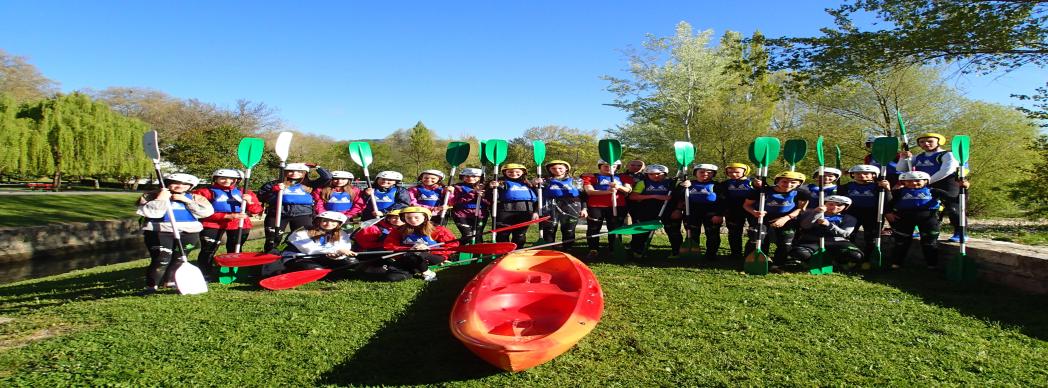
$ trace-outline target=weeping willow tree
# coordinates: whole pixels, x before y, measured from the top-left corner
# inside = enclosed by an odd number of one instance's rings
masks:
[[[17,117],[19,107],[14,99],[6,95],[0,95],[0,177],[10,177],[14,175],[20,175],[20,172],[25,170],[28,163],[28,155],[25,151],[25,146],[29,141],[31,121],[27,119]]]

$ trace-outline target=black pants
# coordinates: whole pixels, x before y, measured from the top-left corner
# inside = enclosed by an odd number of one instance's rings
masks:
[[[586,233],[589,235],[599,234],[602,226],[606,223],[608,231],[621,227],[624,223],[627,211],[623,205],[617,208],[617,216],[613,215],[611,207],[591,207],[587,208],[588,216]],[[587,239],[587,245],[589,249],[594,250],[599,249],[599,237],[591,237]],[[621,244],[621,236],[612,234],[608,235],[609,245],[613,243]]]
[[[772,228],[769,224],[767,217],[764,226],[764,235],[761,244],[762,251],[767,253],[773,243],[777,246],[772,259],[776,265],[783,265],[787,256],[787,253],[791,250],[797,223],[796,219],[788,222],[783,226],[779,228]],[[746,255],[755,250],[756,245],[756,239],[759,231],[758,224],[750,230],[749,240],[746,246]]]
[[[960,189],[956,180],[952,176],[939,181],[932,185],[932,187],[944,190],[947,194],[940,198],[943,207],[943,211],[939,216],[939,221],[944,214],[948,218],[952,226],[956,229],[960,223],[959,194]]]
[[[167,283],[173,274],[178,268],[182,261],[171,263],[176,251],[173,234],[167,232],[145,231],[143,235],[145,243],[149,251],[151,261],[146,271],[146,286],[154,288],[163,283]],[[191,248],[199,245],[199,234],[182,232],[180,235],[182,246],[188,252]]]
[[[466,245],[480,242],[478,238],[478,232],[483,230],[486,222],[486,218],[480,218],[474,215],[462,217],[460,216],[452,217],[454,223],[455,223],[460,235],[460,240],[462,244]]]
[[[663,225],[663,229],[667,235],[671,248],[671,255],[678,255],[684,238],[681,231],[682,223],[682,219],[676,219],[672,217],[672,212],[667,210],[662,218]],[[636,253],[643,252],[654,232],[633,235],[630,244],[630,250]],[[649,213],[635,211],[630,215],[634,223],[654,220],[658,216],[657,212]]]
[[[293,231],[302,228],[311,226],[313,216],[309,214],[292,217],[282,216],[280,226],[276,225],[276,216],[273,214],[267,214],[264,222],[266,239],[263,252],[272,252],[281,242],[284,230],[290,223],[290,230]]]
[[[708,259],[714,258],[719,250],[721,238],[720,235],[720,228],[721,224],[717,223],[713,223],[712,218],[717,215],[710,213],[692,213],[690,219],[685,223],[685,227],[689,229],[692,241],[698,243],[700,240],[700,234],[704,231],[706,235],[706,242],[705,257]]]
[[[864,259],[863,252],[853,243],[849,241],[830,241],[828,238],[825,244],[827,253],[831,258],[841,262],[861,263]],[[808,262],[811,257],[814,253],[819,251],[819,245],[817,241],[813,242],[795,243],[790,253],[790,257],[803,262]]]
[[[558,229],[560,233],[562,241],[575,239],[576,231],[579,220],[580,204],[576,202],[550,201],[549,205],[543,208],[543,216],[549,215],[550,219],[539,224],[542,231],[542,238],[544,243],[551,243],[556,241],[556,236]],[[566,250],[572,248],[573,242],[562,243],[559,249]]]
[[[735,257],[741,257],[743,253],[743,232],[747,226],[753,228],[756,224],[756,218],[749,214],[743,209],[739,208],[728,211],[724,219],[728,232],[728,241],[731,255]]]
[[[496,217],[494,226],[496,229],[525,222],[532,220],[533,213],[529,211],[499,211]],[[518,249],[524,247],[526,243],[526,235],[528,227],[524,226],[511,230],[497,233],[496,238],[496,242],[512,242],[516,245]]]
[[[873,252],[874,243],[875,239],[880,232],[879,228],[880,224],[876,212],[876,208],[849,208],[846,213],[856,218],[858,222],[858,226],[861,227],[864,245],[863,250],[867,253]],[[850,238],[852,242],[856,241],[859,235],[858,233],[852,233]]]
[[[426,252],[412,252],[403,255],[370,264],[363,272],[373,279],[393,282],[406,280],[412,278],[414,274],[421,273],[427,270],[430,265],[436,265],[445,261],[445,257]]]
[[[892,253],[892,264],[902,266],[908,253],[913,239],[911,234],[915,227],[919,229],[920,239],[924,259],[927,265],[934,266],[938,264],[938,251],[937,242],[940,232],[940,224],[935,211],[931,210],[920,210],[918,211],[905,211],[897,212],[899,219],[892,223],[893,235],[895,243]]]
[[[201,246],[197,261],[197,265],[201,270],[205,276],[210,276],[214,273],[215,265],[213,259],[217,252],[222,241],[223,235],[225,235],[226,241],[226,252],[236,252],[238,247],[237,234],[237,230],[229,230],[209,228],[205,228],[200,233]],[[241,248],[250,234],[250,229],[240,229],[239,244]]]

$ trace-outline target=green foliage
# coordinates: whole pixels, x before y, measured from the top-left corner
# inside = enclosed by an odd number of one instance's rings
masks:
[[[1048,216],[1048,179],[1044,178],[1048,170],[1048,135],[1042,135],[1027,144],[1026,149],[1035,153],[1033,157],[1033,164],[1019,169],[1022,174],[1022,178],[1012,184],[1012,198],[1022,203],[1023,209],[1033,216],[1042,217]]]
[[[29,154],[26,147],[30,142],[32,124],[31,120],[18,117],[19,107],[13,98],[4,94],[0,94],[0,175],[8,175],[19,174],[29,169]]]
[[[1037,94],[1031,95],[1022,95],[1014,94],[1010,96],[1023,100],[1031,101],[1033,104],[1033,108],[1019,107],[1018,110],[1024,113],[1029,117],[1040,122],[1040,126],[1044,128],[1048,128],[1048,81],[1045,85],[1036,89]]]
[[[597,146],[599,139],[597,130],[584,130],[562,126],[548,125],[546,126],[529,128],[519,137],[510,140],[507,162],[520,163],[528,167],[528,176],[534,176],[536,172],[532,155],[531,140],[540,140],[544,142],[547,150],[545,162],[558,159],[570,162],[574,169],[570,173],[577,176],[581,172],[589,172],[596,169],[596,162],[599,157]],[[632,157],[630,150],[624,149],[624,158]],[[542,175],[547,175],[544,169]]]

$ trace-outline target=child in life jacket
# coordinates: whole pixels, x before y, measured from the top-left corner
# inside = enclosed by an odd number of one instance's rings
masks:
[[[824,196],[824,205],[805,210],[800,216],[798,233],[789,254],[791,259],[786,266],[799,266],[802,262],[807,263],[813,254],[820,250],[819,239],[823,237],[827,255],[848,267],[862,264],[864,257],[863,253],[848,239],[857,224],[857,220],[850,215],[844,213],[847,207],[851,206],[852,200],[847,197],[839,195]]]
[[[341,213],[346,216],[348,221],[352,219],[363,211],[365,205],[360,190],[351,184],[352,180],[355,178],[353,174],[347,171],[332,171],[329,184],[319,189],[312,191],[315,213],[318,214],[328,211],[333,211]]]
[[[460,233],[463,244],[470,244],[477,243],[478,232],[484,229],[486,221],[486,202],[482,199],[484,191],[482,182],[483,170],[476,168],[464,168],[459,175],[460,181],[450,188],[453,192],[449,205],[451,206],[450,215]]]
[[[823,188],[820,190],[824,192],[824,198],[827,196],[835,195],[838,187],[836,182],[837,182],[842,172],[838,169],[829,167],[823,167],[824,175],[820,176],[817,168],[813,174],[816,182],[805,186],[805,189],[809,191],[813,199],[818,197],[820,191],[819,182],[821,180]],[[813,200],[808,202],[807,209],[811,209],[819,205]]]
[[[923,256],[928,268],[934,270],[938,263],[938,253],[937,240],[940,229],[940,223],[937,214],[941,200],[949,194],[947,191],[929,186],[930,175],[922,171],[914,171],[901,173],[899,179],[902,187],[892,192],[892,200],[888,204],[885,217],[892,225],[895,244],[892,254],[892,268],[896,269],[901,267],[908,252],[913,239],[910,232],[916,227],[919,232]],[[954,179],[953,183],[968,188],[967,180],[958,182]],[[881,184],[883,188],[888,188],[888,183],[882,180]]]
[[[445,200],[451,201],[451,197],[445,198],[445,194],[451,195],[453,193],[447,190],[440,182],[444,179],[444,174],[438,170],[425,170],[420,173],[418,177],[418,184],[408,189],[411,206],[420,206],[429,209],[433,215],[432,222],[436,224],[442,224],[441,214]]]
[[[720,244],[720,227],[723,222],[723,205],[725,193],[716,191],[716,184],[713,180],[718,170],[718,166],[711,164],[698,164],[693,169],[694,180],[688,180],[681,183],[687,194],[683,199],[689,202],[690,217],[685,215],[685,227],[690,229],[691,239],[697,244],[700,240],[700,234],[705,231],[706,237],[706,246],[704,258],[708,260],[715,260]],[[685,212],[685,205],[682,200],[676,209],[680,212]]]
[[[386,250],[424,250],[424,252],[409,252],[402,255],[390,258],[381,266],[385,271],[381,278],[388,281],[396,281],[405,280],[415,275],[421,276],[424,281],[436,281],[436,273],[427,268],[431,265],[439,265],[447,261],[452,252],[443,249],[458,247],[459,243],[451,232],[445,227],[433,224],[430,220],[431,214],[428,209],[420,207],[409,207],[401,210],[400,215],[404,225],[392,231],[385,241],[383,245]]]
[[[838,194],[843,195],[851,199],[852,203],[844,212],[856,218],[858,225],[863,231],[864,252],[869,253],[873,251],[874,241],[880,231],[880,221],[877,214],[877,201],[880,188],[875,180],[881,171],[877,166],[863,164],[851,167],[849,171],[852,181],[838,187]],[[891,192],[885,189],[885,204],[891,199]],[[855,241],[858,234],[853,232],[851,240]]]
[[[537,195],[531,185],[526,179],[526,167],[516,163],[509,163],[501,166],[502,180],[493,180],[487,184],[491,191],[498,190],[498,200],[492,204],[493,208],[498,210],[495,213],[494,228],[499,228],[534,220],[539,218],[537,211]],[[518,249],[524,247],[528,225],[508,231],[496,233],[496,242],[502,242],[510,241],[516,244]],[[489,200],[493,199],[490,191],[486,194]]]
[[[959,186],[956,179],[959,165],[952,152],[947,151],[942,148],[946,141],[946,136],[936,133],[925,133],[918,136],[917,143],[924,152],[914,156],[910,151],[901,152],[897,167],[902,171],[908,171],[912,169],[923,172],[929,175],[929,186],[943,191],[941,200],[945,214],[955,228],[960,223],[959,206]],[[961,237],[958,229],[948,241],[959,242]]]
[[[142,229],[145,242],[150,254],[151,261],[146,271],[146,286],[141,295],[150,295],[156,292],[159,285],[166,284],[169,278],[182,262],[172,263],[173,256],[177,249],[174,245],[173,223],[180,234],[181,243],[185,251],[199,245],[199,233],[204,227],[198,220],[210,216],[214,211],[209,201],[205,197],[192,195],[189,191],[200,181],[194,176],[182,173],[176,173],[165,176],[163,188],[144,195],[139,199],[136,213],[146,219]],[[172,223],[171,214],[175,217]]]
[[[757,234],[762,229],[766,229],[766,234],[762,241],[762,250],[766,252],[772,243],[776,244],[776,249],[772,259],[774,263],[773,268],[785,266],[786,254],[791,250],[797,224],[796,219],[807,204],[810,199],[810,194],[805,190],[799,189],[805,179],[805,175],[799,172],[785,171],[775,175],[772,186],[764,186],[754,192],[744,203],[744,208],[756,218],[764,217],[762,225],[758,225],[755,231],[751,234],[747,248],[747,254],[755,249]],[[762,195],[765,201],[765,210],[762,214],[758,208],[758,201]]]
[[[598,173],[582,177],[586,196],[587,222],[586,234],[591,235],[598,234],[606,222],[608,231],[623,226],[627,213],[626,208],[627,197],[632,190],[632,179],[627,176],[612,174],[612,165],[603,159],[597,161]],[[584,261],[592,261],[598,257],[599,237],[586,238],[589,251]],[[616,244],[621,244],[621,235],[608,235],[609,245]],[[615,161],[616,166],[620,165],[621,161]]]
[[[658,164],[647,165],[644,171],[645,176],[634,184],[633,189],[628,197],[631,202],[630,213],[633,223],[661,219],[670,242],[672,255],[676,256],[679,252],[683,239],[680,229],[680,216],[671,222],[672,208],[668,210],[675,185],[675,180],[667,178],[669,170],[666,166]],[[644,233],[638,235],[634,235],[630,243],[630,250],[636,258],[643,254],[651,234]]]
[[[238,252],[240,248],[248,238],[252,226],[250,216],[263,213],[263,207],[254,193],[250,191],[242,192],[237,186],[241,179],[240,171],[229,169],[218,169],[212,173],[212,182],[208,187],[198,188],[191,193],[195,196],[199,196],[208,200],[212,206],[214,213],[207,217],[200,219],[203,228],[200,233],[201,247],[197,260],[197,265],[206,278],[211,278],[215,271],[213,260],[225,235],[227,252]]]
[[[258,193],[259,198],[267,204],[266,216],[264,221],[266,237],[263,252],[270,252],[282,241],[282,233],[290,224],[290,231],[311,226],[314,213],[313,191],[327,184],[331,178],[331,174],[322,168],[317,168],[318,180],[312,180],[307,176],[311,168],[305,163],[290,163],[283,168],[283,178],[263,184]],[[280,226],[276,224],[277,213],[281,214]],[[281,207],[277,207],[277,200],[281,200]]]
[[[376,223],[365,227],[352,234],[352,239],[356,244],[357,251],[365,252],[370,251],[379,251],[384,249],[383,246],[385,240],[393,230],[403,225],[403,223],[400,218],[400,210],[396,209],[385,213],[384,218]]]
[[[578,220],[587,218],[587,213],[581,202],[580,182],[570,176],[571,164],[562,160],[553,160],[544,165],[549,177],[545,179],[536,178],[536,184],[543,185],[543,208],[545,215],[549,215],[550,219],[540,223],[544,243],[553,243],[556,239],[556,235],[559,229],[562,241],[575,239]],[[560,246],[560,250],[568,250],[573,246],[573,241],[565,243]]]
[[[411,205],[411,199],[406,189],[397,186],[403,179],[403,175],[395,171],[382,171],[377,174],[372,186],[364,190],[364,194],[365,209],[361,214],[363,220],[368,220],[380,217],[386,212],[397,209],[403,209]]]
[[[349,233],[343,231],[341,227],[348,219],[343,213],[335,211],[325,211],[314,217],[311,226],[294,231],[288,236],[286,245],[281,255],[285,273],[305,270],[345,268],[356,264],[356,254],[352,249],[352,245]]]
[[[717,184],[714,191],[721,194],[724,222],[728,230],[728,240],[732,259],[739,259],[743,258],[743,232],[747,226],[756,227],[756,219],[744,209],[745,200],[754,192],[753,182],[747,177],[749,166],[742,163],[729,163],[725,168],[726,179]]]

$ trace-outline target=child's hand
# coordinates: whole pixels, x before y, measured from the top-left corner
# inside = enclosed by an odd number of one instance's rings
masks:
[[[170,199],[174,201],[180,201],[178,202],[189,203],[193,201],[189,199],[189,198],[185,196],[186,195],[181,193],[177,193],[175,194],[171,194],[171,195]]]
[[[158,192],[156,199],[159,200],[168,200],[170,199],[172,195],[170,191],[168,189],[164,188]]]
[[[819,213],[825,213],[826,209],[826,206],[822,205],[824,206],[817,206],[814,210]]]
[[[774,228],[780,228],[784,226],[790,219],[788,216],[784,216],[776,219],[769,225],[773,227]]]
[[[691,187],[692,183],[690,180],[685,180],[685,181],[681,183],[681,186],[686,188]]]
[[[891,189],[890,183],[888,180],[884,179],[877,182],[879,187],[889,190]]]
[[[816,223],[817,223],[824,226],[828,226],[830,223],[829,221],[824,218],[821,218],[816,221]]]

